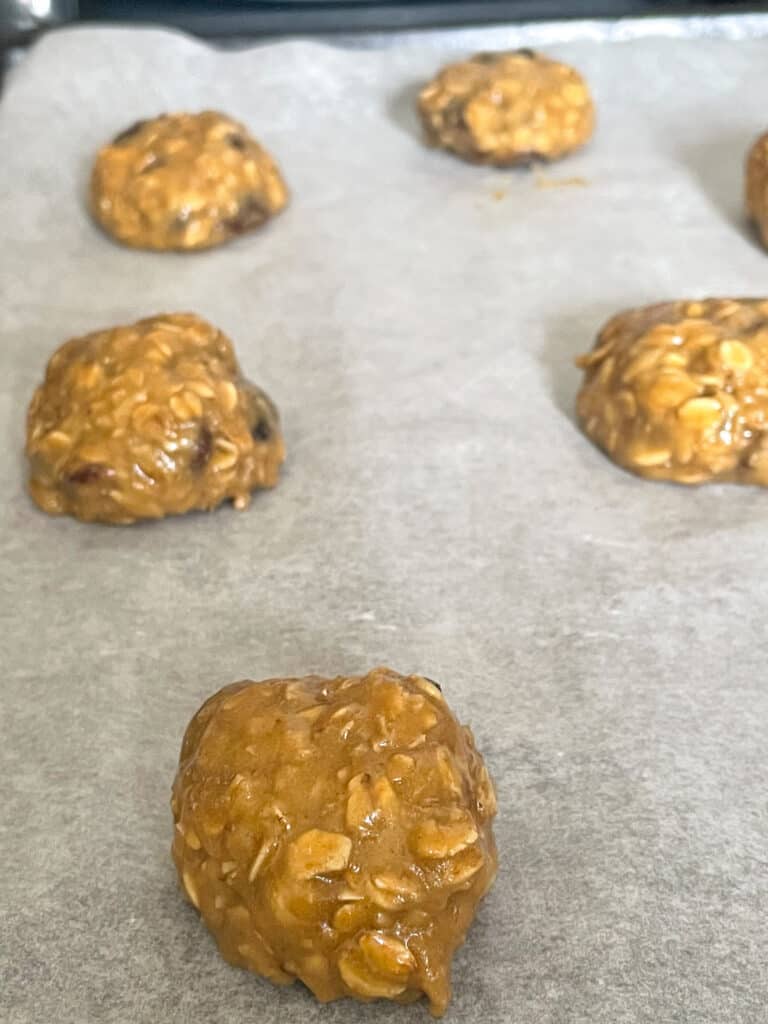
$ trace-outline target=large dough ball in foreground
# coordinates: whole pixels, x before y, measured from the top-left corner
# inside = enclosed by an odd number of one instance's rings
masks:
[[[459,725],[436,685],[423,678],[377,668],[364,677],[295,679],[237,683],[218,692],[196,713],[185,734],[171,802],[176,825],[172,854],[185,891],[213,933],[226,960],[283,984],[300,978],[322,1002],[348,996],[363,1000],[384,998],[408,1003],[426,994],[433,1014],[442,1015],[450,999],[450,969],[453,952],[463,941],[478,904],[494,880],[497,862],[491,824],[496,808],[493,786],[469,730]]]
[[[592,134],[594,126],[594,107],[585,81],[573,68],[527,49],[506,52],[479,54],[469,59],[448,65],[420,92],[418,107],[428,140],[468,160],[503,166],[558,159],[584,144]]]
[[[27,453],[30,460],[30,493],[38,505],[49,514],[70,514],[82,520],[121,523],[214,507],[229,498],[239,509],[248,504],[252,489],[275,485],[284,454],[277,410],[266,394],[241,376],[231,342],[223,333],[194,314],[168,314],[79,337],[66,342],[50,357],[44,381],[33,396],[27,420]]]
[[[216,111],[168,114],[134,124],[123,131],[99,151],[94,164],[90,188],[90,206],[94,217],[109,234],[126,245],[147,249],[170,250],[193,250],[211,247],[258,228],[286,205],[289,196],[277,165],[241,123]]]
[[[577,400],[577,412],[586,432],[617,463],[643,476],[691,484],[719,479],[768,486],[768,299],[712,299],[670,302],[624,312],[611,319],[600,332],[592,352],[578,360],[586,375]]]

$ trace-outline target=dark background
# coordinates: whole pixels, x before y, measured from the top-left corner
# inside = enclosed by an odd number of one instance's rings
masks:
[[[768,3],[715,3],[660,0],[473,0],[399,0],[395,2],[361,2],[357,0],[337,0],[333,2],[315,2],[311,0],[265,3],[252,0],[110,0],[79,0],[80,17],[86,20],[150,21],[174,25],[207,36],[226,36],[302,32],[346,32],[412,28],[430,26],[564,18],[613,17],[663,14],[737,12],[768,9]]]

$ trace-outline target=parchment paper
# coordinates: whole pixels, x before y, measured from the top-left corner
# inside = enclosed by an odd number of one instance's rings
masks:
[[[451,1022],[542,1024],[764,1024],[768,1005],[768,711],[766,656],[768,493],[729,485],[688,489],[645,482],[616,469],[581,436],[573,421],[574,355],[588,348],[603,320],[620,308],[669,298],[768,294],[768,259],[741,220],[742,162],[746,146],[768,121],[768,20],[729,21],[687,39],[682,21],[671,38],[613,30],[548,46],[587,74],[599,106],[599,131],[588,150],[542,173],[548,181],[583,176],[587,186],[542,187],[535,173],[486,171],[421,146],[412,111],[415,85],[460,51],[536,41],[536,33],[506,30],[415,37],[376,53],[292,41],[232,55],[163,31],[79,29],[51,35],[12,73],[0,105],[0,390],[3,442],[0,458],[0,763],[0,1019],[6,1023],[343,1024],[426,1021],[425,1006],[318,1005],[300,986],[282,990],[227,965],[177,887],[170,857],[169,791],[184,726],[205,696],[238,677],[357,672],[382,662],[438,678],[461,719],[472,724],[499,787],[501,874],[455,964]],[[245,370],[274,396],[283,413],[289,457],[283,482],[241,514],[229,509],[128,528],[86,526],[37,512],[25,494],[23,448],[25,408],[52,349],[72,335],[162,311],[191,309],[209,318],[233,337]],[[119,248],[90,224],[82,205],[89,164],[97,145],[133,120],[168,109],[219,107],[245,120],[276,155],[293,190],[292,207],[266,230],[215,252],[157,256]]]

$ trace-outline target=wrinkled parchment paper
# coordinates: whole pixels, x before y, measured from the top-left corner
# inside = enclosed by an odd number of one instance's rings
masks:
[[[768,295],[768,255],[757,247],[741,214],[743,153],[768,120],[768,19],[589,27],[416,35],[372,53],[296,41],[228,54],[164,31],[76,29],[50,36],[10,75],[0,102],[0,396],[3,433],[0,516],[0,1018],[7,1024],[299,1024],[426,1021],[425,1006],[318,1005],[300,986],[282,990],[226,965],[177,887],[170,859],[169,789],[185,724],[206,695],[236,678],[361,671],[381,662],[438,679],[461,719],[472,724],[499,787],[501,874],[455,964],[451,1022],[514,1024],[763,1024],[768,1003],[768,493],[729,485],[686,489],[638,480],[613,467],[573,424],[574,355],[588,348],[603,320],[620,308],[681,296]],[[22,452],[26,406],[51,350],[71,335],[155,313],[191,309],[212,320],[233,337],[245,370],[274,396],[283,414],[289,455],[283,482],[241,514],[231,509],[118,530],[45,517],[25,496]],[[130,122],[165,110],[218,107],[246,121],[277,157],[294,194],[291,208],[265,231],[208,254],[162,255],[120,249],[90,224],[82,204],[90,160],[98,145]],[[412,109],[415,89],[443,60],[471,50],[538,42],[544,30],[548,52],[577,64],[594,87],[600,127],[589,149],[542,172],[501,172],[470,166],[421,145]]]

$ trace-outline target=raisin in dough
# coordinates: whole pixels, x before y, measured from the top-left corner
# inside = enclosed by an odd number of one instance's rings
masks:
[[[496,807],[493,786],[469,730],[457,722],[437,685],[420,676],[403,676],[382,667],[363,677],[324,679],[317,677],[237,683],[222,690],[201,707],[186,730],[172,797],[175,831],[172,853],[184,891],[214,935],[224,958],[282,985],[299,978],[323,1002],[347,996],[365,1001],[382,998],[408,1003],[426,994],[433,1014],[442,1015],[449,1001],[451,957],[465,936],[479,902],[494,881],[497,861],[491,823]]]
[[[35,391],[28,414],[26,451],[30,461],[30,493],[38,505],[49,514],[69,514],[86,521],[122,523],[213,507],[230,498],[238,509],[247,506],[253,488],[275,486],[285,453],[276,408],[265,393],[242,377],[229,338],[193,313],[151,317],[131,325],[100,331],[68,341],[50,359],[43,384]]]
[[[504,166],[560,158],[585,143],[594,131],[594,108],[586,83],[574,69],[530,50],[517,50],[503,53],[479,54],[468,60],[448,65],[421,92],[418,106],[428,141],[468,160]]]
[[[577,400],[578,416],[587,434],[618,464],[643,476],[689,484],[721,480],[768,486],[768,299],[712,299],[703,301],[677,301],[624,312],[611,319],[600,332],[592,352],[578,360],[586,375]]]
[[[218,112],[165,115],[137,123],[120,134],[98,152],[91,177],[90,204],[93,215],[108,234],[128,246],[157,250],[192,250],[212,247],[258,227],[285,206],[289,195],[275,162],[241,124]]]

